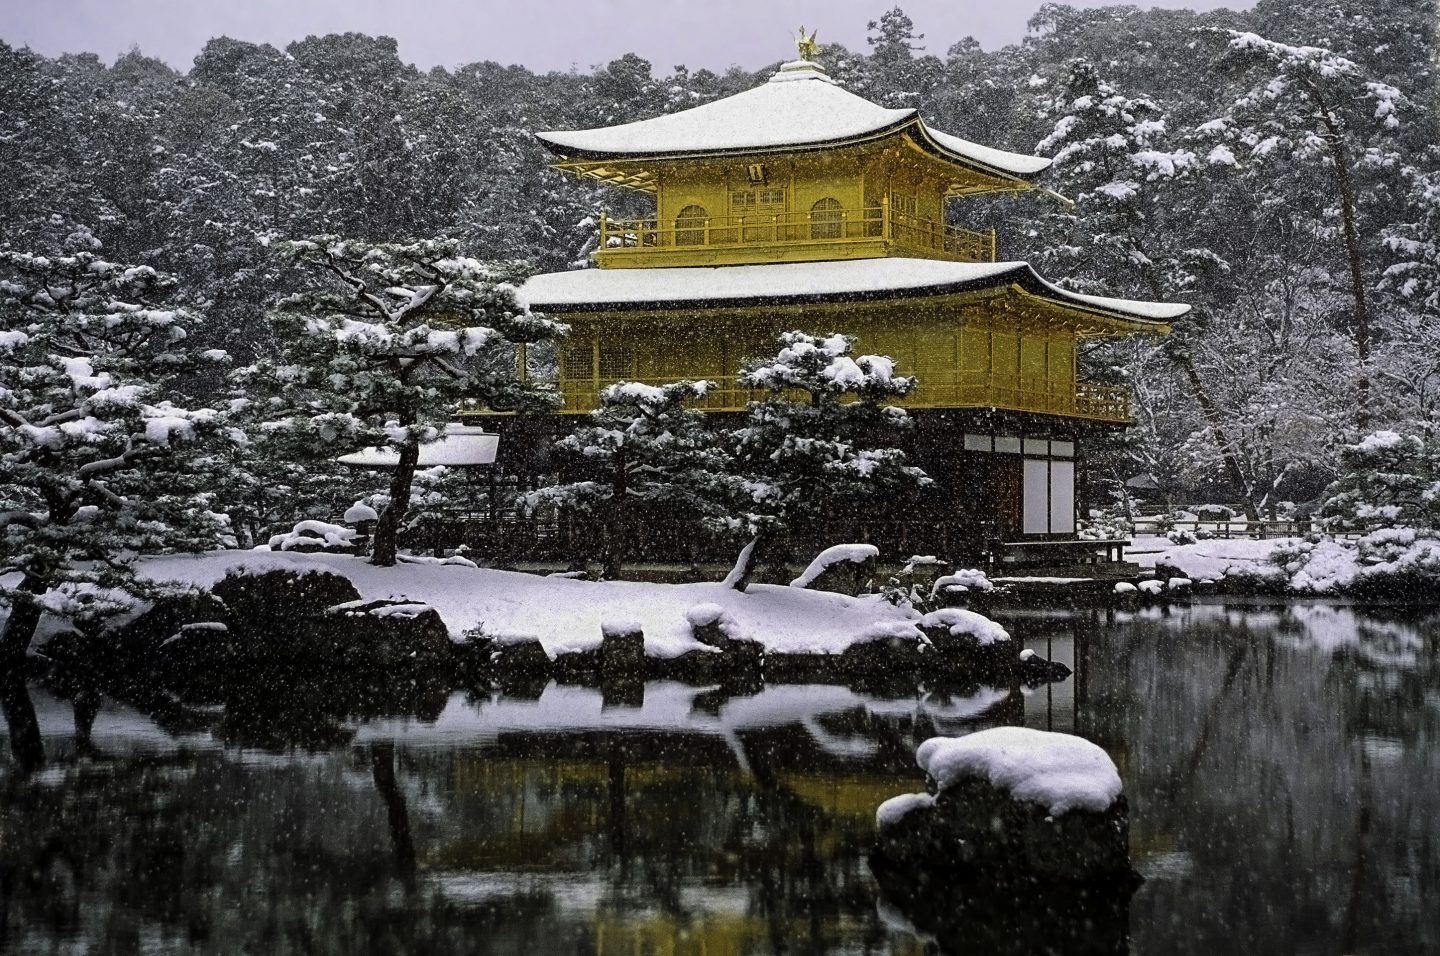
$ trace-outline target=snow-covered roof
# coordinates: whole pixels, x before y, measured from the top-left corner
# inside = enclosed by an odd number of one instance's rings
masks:
[[[536,135],[552,150],[569,158],[589,159],[752,152],[844,142],[913,127],[920,142],[945,157],[1012,177],[1027,178],[1049,167],[1051,160],[982,146],[927,127],[913,108],[888,109],[840,88],[816,63],[802,60],[785,63],[769,81],[753,89],[694,108],[641,121],[595,129],[544,132]]]
[[[438,466],[463,467],[494,464],[497,452],[499,436],[478,426],[446,425],[444,434],[437,440],[420,447],[418,467],[425,468]],[[339,456],[337,462],[355,467],[384,469],[397,467],[400,454],[393,449],[372,446],[355,453]]]
[[[526,282],[518,293],[520,300],[536,310],[554,312],[603,311],[640,308],[692,308],[705,305],[729,306],[909,298],[1016,284],[1033,294],[1060,303],[1123,318],[1162,323],[1187,313],[1191,306],[1101,297],[1067,291],[1041,278],[1027,262],[966,263],[914,258],[887,257],[858,260],[725,266],[634,269],[591,269],[536,275]]]

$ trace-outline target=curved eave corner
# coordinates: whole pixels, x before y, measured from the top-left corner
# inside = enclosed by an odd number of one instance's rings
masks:
[[[917,117],[912,121],[917,145],[943,159],[1000,179],[1008,179],[1027,186],[1033,185],[1033,179],[1051,167],[1053,160],[1042,157],[1034,157],[971,144],[993,159],[988,160],[979,155],[969,155],[945,144],[940,137],[959,140],[959,137],[933,130]],[[1005,167],[1002,162],[1013,157],[1018,163],[1013,167]]]
[[[1190,305],[1179,303],[1164,303],[1103,297],[1071,292],[1046,280],[1029,268],[1029,277],[1021,276],[1015,286],[1020,293],[1109,320],[1122,326],[1124,331],[1163,335],[1172,332],[1171,322],[1192,310]]]

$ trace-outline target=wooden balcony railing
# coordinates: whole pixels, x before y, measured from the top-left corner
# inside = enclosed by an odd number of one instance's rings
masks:
[[[1004,379],[965,375],[935,376],[932,372],[911,395],[895,403],[910,408],[995,408],[1118,423],[1130,422],[1130,392],[1128,388],[1080,383],[1069,389],[1059,388],[1044,379]],[[733,376],[705,376],[715,386],[703,396],[691,402],[691,407],[705,411],[728,412],[743,411],[749,402],[766,398],[767,391],[747,388]],[[557,388],[564,402],[561,412],[567,414],[586,414],[597,406],[599,393],[603,388],[620,380],[586,380],[563,380]],[[658,385],[674,379],[624,379]]]
[[[828,246],[836,258],[844,258],[848,247],[872,247],[868,254],[885,255],[909,253],[966,262],[995,262],[996,256],[995,231],[979,232],[897,213],[885,205],[853,211],[805,212],[764,215],[665,220],[647,219],[612,219],[601,213],[599,220],[599,248],[595,256],[603,263],[614,264],[633,258],[683,260],[688,254],[700,261],[717,252],[759,251],[759,247],[807,248],[820,259]]]

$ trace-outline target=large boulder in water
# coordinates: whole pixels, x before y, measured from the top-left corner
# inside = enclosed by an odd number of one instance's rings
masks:
[[[438,612],[428,605],[392,600],[350,602],[328,608],[324,626],[313,627],[311,652],[353,667],[372,668],[445,663],[455,654],[447,629]]]
[[[941,662],[953,666],[965,666],[996,670],[1008,670],[1013,668],[1016,658],[1015,644],[1010,634],[997,622],[974,611],[953,607],[944,607],[925,614],[919,622],[920,629],[926,636]]]
[[[400,600],[363,601],[354,585],[341,574],[321,569],[274,569],[256,573],[232,572],[214,586],[213,593],[224,602],[234,653],[238,658],[260,664],[310,664],[345,670],[422,666],[447,662],[454,652],[444,623],[432,607]]]
[[[956,872],[973,876],[1020,874],[1043,881],[1083,881],[1129,879],[1128,810],[1115,765],[1101,748],[1078,737],[1017,727],[998,727],[959,738],[932,738],[917,749],[917,761],[927,774],[930,793],[905,795],[886,802],[877,811],[879,857],[902,866]]]
[[[227,621],[234,635],[264,640],[270,635],[290,633],[303,622],[322,618],[330,608],[360,600],[360,593],[347,578],[333,570],[307,569],[272,569],[263,571],[233,570],[213,586],[212,593],[223,602],[227,610]]]

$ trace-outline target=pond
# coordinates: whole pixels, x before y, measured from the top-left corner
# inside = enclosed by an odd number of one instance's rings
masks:
[[[388,688],[386,700],[316,701],[314,692],[265,683],[219,688],[197,704],[158,694],[139,706],[69,689],[30,687],[44,761],[6,726],[0,765],[0,950],[19,953],[554,953],[659,954],[1028,952],[1015,924],[972,917],[932,937],[910,920],[905,902],[883,897],[867,864],[878,803],[924,786],[912,755],[920,740],[1006,723],[1073,732],[1104,746],[1120,768],[1131,805],[1131,859],[1144,880],[1129,903],[1129,942],[1088,938],[1083,923],[1064,931],[1062,953],[1440,953],[1440,614],[1308,604],[1238,606],[1231,602],[1143,612],[1032,612],[1003,620],[1029,647],[1076,668],[1069,680],[1036,688],[967,686],[864,690],[814,684],[708,688],[663,682],[600,689],[547,683],[480,691],[436,687]]]

